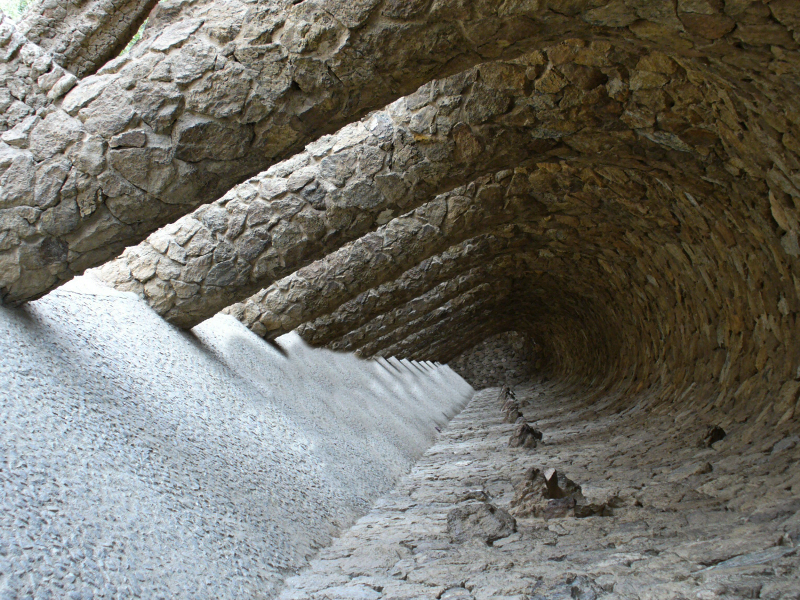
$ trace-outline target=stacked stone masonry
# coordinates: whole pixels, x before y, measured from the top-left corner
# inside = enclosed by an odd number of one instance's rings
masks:
[[[747,427],[736,426],[735,439],[726,438],[707,448],[684,442],[703,439],[704,422],[674,420],[670,414],[625,414],[613,409],[613,398],[591,408],[582,396],[549,385],[535,384],[515,389],[524,415],[542,429],[543,439],[534,449],[508,447],[515,425],[504,422],[498,387],[480,391],[403,480],[347,532],[319,554],[308,569],[288,580],[279,600],[338,599],[400,600],[421,599],[484,600],[495,599],[558,600],[577,599],[674,600],[690,598],[761,599],[781,600],[798,598],[800,567],[796,545],[798,534],[797,499],[783,489],[786,479],[780,474],[798,456],[797,436],[748,439]],[[609,507],[602,514],[580,518],[556,513],[547,518],[528,515],[519,501],[530,469],[555,469],[580,485],[587,504]],[[736,492],[722,483],[736,480]]]
[[[33,161],[36,167],[57,163],[62,171],[47,180],[55,195],[42,205],[23,195],[8,207],[33,209],[14,253],[5,252],[4,262],[24,266],[30,276],[23,278],[11,268],[0,281],[3,299],[12,304],[37,297],[75,274],[112,258],[123,248],[192,209],[222,196],[232,185],[301,150],[306,143],[400,97],[428,81],[479,62],[519,54],[548,40],[562,39],[588,27],[586,21],[513,4],[499,12],[494,2],[486,1],[463,6],[458,0],[405,2],[370,0],[356,3],[340,0],[295,3],[288,0],[268,0],[251,7],[237,0],[221,3],[209,0],[173,6],[168,18],[155,19],[147,39],[126,56],[109,61],[94,75],[82,79],[68,99],[43,106],[28,136],[21,132],[19,160]],[[59,228],[48,227],[39,218],[49,208],[59,209]],[[33,183],[14,177],[13,186],[32,191]],[[73,180],[77,180],[85,200],[76,206]],[[92,147],[85,162],[78,160],[85,145]]]
[[[531,340],[519,332],[510,331],[488,338],[449,362],[450,367],[478,390],[490,387],[513,386],[525,383],[532,377],[536,350]]]
[[[592,428],[614,420],[586,451],[613,466],[617,455],[595,451],[601,442],[617,447],[626,428],[642,429],[643,452],[665,448],[658,436],[688,435],[690,424],[718,425],[740,436],[725,447],[723,477],[665,491],[696,499],[695,492],[730,499],[769,483],[789,508],[799,497],[796,468],[759,446],[759,439],[782,443],[800,430],[800,26],[800,3],[792,0],[202,0],[48,0],[37,0],[20,24],[0,15],[0,300],[5,310],[27,314],[26,304],[88,270],[118,292],[133,293],[171,326],[188,330],[222,312],[269,342],[293,331],[309,344],[394,365],[449,363],[477,388],[534,380],[552,383],[552,406],[571,397]],[[686,565],[701,552],[683,549],[679,560],[661,546],[626,565],[601,552],[615,570],[655,561],[672,583],[716,576]],[[673,598],[758,595],[738,579],[727,588],[676,584],[668,589]],[[597,577],[570,564],[575,597],[610,594]],[[703,496],[701,516],[721,531],[738,519]],[[794,555],[785,553],[771,566],[777,590],[793,574]],[[478,595],[464,581],[436,592],[445,600]],[[647,456],[636,478],[666,477],[664,464]],[[519,593],[558,598],[557,577]],[[147,17],[143,37],[128,54],[115,57]],[[543,546],[556,571],[571,560]],[[781,548],[797,543],[789,525],[780,532]],[[575,447],[562,462],[577,465],[583,451]],[[387,594],[365,583],[358,597]],[[661,531],[678,531],[678,509]],[[677,448],[674,455],[693,464],[700,458]],[[764,597],[777,597],[769,583],[759,580]],[[419,562],[410,545],[398,555]],[[481,504],[472,515],[499,514]],[[735,474],[732,466],[769,472]],[[588,473],[560,471],[575,482]],[[754,498],[749,515],[767,505]]]
[[[770,119],[768,104],[758,101],[759,87],[770,91],[770,98],[791,99],[790,90],[765,73],[758,87],[747,83],[751,57],[771,61],[782,76],[791,72],[795,15],[790,1],[774,2],[764,13],[745,3],[733,3],[721,13],[710,3],[686,2],[679,11],[638,0],[606,2],[505,3],[500,11],[493,2],[470,3],[469,9],[454,1],[404,3],[369,1],[290,4],[276,0],[251,9],[238,2],[185,4],[173,10],[170,19],[157,20],[146,42],[129,55],[105,65],[96,76],[85,78],[63,103],[45,108],[35,138],[47,138],[53,142],[37,153],[35,139],[25,157],[38,163],[58,161],[67,174],[60,183],[50,182],[57,196],[43,207],[21,198],[11,206],[34,208],[24,240],[4,261],[25,266],[32,276],[21,283],[13,268],[0,284],[7,302],[18,302],[40,294],[75,273],[104,260],[138,237],[199,204],[222,194],[233,183],[300,149],[305,142],[431,79],[475,62],[545,46],[548,41],[578,38],[618,39],[639,51],[648,47],[669,52],[716,88],[713,95],[721,107],[732,94],[725,89],[740,83],[755,100],[742,107],[730,106],[729,131],[734,137],[752,117]],[[666,103],[656,92],[673,66],[655,61],[634,72],[633,85],[593,69],[614,68],[588,59],[576,69],[533,69],[528,75],[538,83],[536,94],[560,94],[572,79],[585,89],[609,81],[612,95],[631,89],[637,97],[628,118],[632,126],[662,144],[683,150],[697,146],[704,155],[715,132],[703,133],[702,122],[670,121],[667,129],[653,128]],[[791,182],[791,164],[769,158],[769,165],[759,165],[728,140],[733,159],[756,168],[752,175],[764,181],[768,171]],[[88,198],[79,211],[60,192],[73,168]],[[40,213],[53,206],[68,214],[61,229],[50,233],[39,224]],[[93,143],[92,164],[77,164],[72,146]],[[745,127],[756,147],[766,150],[770,143],[758,127]],[[462,127],[466,152],[480,146]],[[608,41],[599,41],[595,53],[608,54]],[[701,47],[708,60],[691,62]],[[693,132],[679,138],[688,124]]]

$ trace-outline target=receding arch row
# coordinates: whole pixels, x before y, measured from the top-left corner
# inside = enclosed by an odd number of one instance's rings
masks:
[[[501,331],[513,330],[527,333],[537,344],[537,358],[544,358],[539,367],[542,373],[575,383],[609,389],[612,384],[630,383],[620,376],[620,366],[624,364],[624,358],[620,359],[622,333],[613,333],[613,324],[604,322],[604,308],[586,299],[537,294],[535,290],[521,285],[510,295],[482,300],[424,326],[383,350],[380,355],[405,357],[448,362],[475,343]]]
[[[720,383],[723,395],[735,396],[740,388],[765,380],[778,384],[792,374],[795,358],[786,333],[795,326],[795,312],[784,290],[764,291],[761,282],[773,281],[789,271],[790,263],[777,236],[754,245],[751,235],[765,225],[769,216],[755,212],[751,219],[729,214],[731,197],[706,195],[702,204],[675,183],[671,189],[653,173],[650,180],[638,170],[613,170],[615,185],[612,189],[592,169],[553,164],[547,189],[558,198],[559,181],[570,183],[560,190],[560,202],[551,202],[552,213],[498,227],[510,240],[516,240],[532,271],[565,274],[567,283],[552,287],[554,297],[581,292],[585,298],[598,297],[591,290],[611,291],[597,303],[610,307],[605,320],[638,344],[627,355],[625,373],[629,380],[662,384],[674,390],[701,381]],[[430,270],[431,280],[418,286],[421,293],[439,283],[438,273],[444,270],[456,277],[462,271],[476,266],[467,255],[455,249],[448,252],[456,266]],[[333,310],[343,296],[334,297],[320,286],[309,303],[296,285],[285,297],[286,305],[304,307],[329,297]],[[371,281],[374,291],[394,289],[378,275]],[[427,270],[414,267],[416,274],[406,280],[425,280]],[[385,312],[393,308],[392,302],[374,300]],[[353,314],[360,303],[356,301],[340,315]],[[486,253],[478,264],[491,264],[494,255]],[[344,275],[351,269],[344,263],[337,263]],[[355,319],[353,328],[372,326]],[[379,270],[353,271],[375,275]],[[361,341],[369,343],[375,340],[366,335]],[[623,176],[634,178],[623,186]],[[476,239],[464,244],[481,245]],[[508,248],[497,246],[499,254]],[[276,286],[275,298],[282,296]]]
[[[596,288],[613,291],[609,320],[641,342],[640,354],[625,353],[625,379],[675,389],[714,380],[722,401],[757,388],[759,394],[793,376],[797,358],[786,333],[795,327],[799,294],[791,284],[797,255],[797,199],[796,43],[788,34],[785,2],[718,16],[731,27],[696,53],[697,32],[677,15],[648,13],[645,3],[615,3],[634,19],[610,29],[586,27],[587,12],[565,17],[537,7],[511,38],[545,46],[548,35],[567,32],[576,36],[522,62],[484,66],[458,90],[435,96],[438,83],[422,89],[429,97],[406,99],[402,142],[386,151],[378,174],[400,176],[383,188],[361,187],[346,198],[349,181],[327,181],[353,166],[339,156],[361,145],[358,135],[318,141],[319,161],[337,156],[311,187],[301,159],[281,163],[259,180],[283,179],[287,189],[266,198],[261,224],[250,220],[248,201],[276,191],[239,186],[231,192],[244,214],[227,215],[208,207],[188,229],[174,228],[162,249],[119,281],[143,293],[158,310],[187,326],[238,296],[278,280],[245,314],[272,336],[323,314],[364,289],[327,277],[350,269],[372,287],[382,282],[369,277],[382,266],[373,250],[392,240],[408,240],[410,254],[394,251],[405,269],[461,239],[512,222],[520,233],[537,237],[539,269],[561,268],[576,283],[582,268]],[[3,142],[3,200],[11,205],[3,240],[0,276],[12,282],[7,302],[33,297],[112,253],[122,245],[227,189],[235,181],[286,156],[321,133],[353,119],[378,100],[370,83],[377,70],[350,71],[330,88],[312,66],[342,67],[358,39],[368,48],[375,30],[395,32],[396,18],[332,23],[309,1],[282,11],[279,19],[265,26],[268,11],[223,54],[206,23],[184,22],[162,27],[132,56],[79,83],[66,98],[42,101],[42,113]],[[456,17],[460,31],[434,59],[464,58],[404,73],[425,52],[409,47],[384,65],[395,78],[379,92],[386,98],[425,80],[495,56],[464,53],[458,38],[465,22],[501,25],[499,36],[481,34],[482,40],[510,39],[501,24],[520,23],[514,8],[499,20],[492,7],[477,4]],[[525,192],[503,192],[503,198],[529,198],[521,209],[480,202],[454,238],[430,222],[433,197],[486,172],[500,185],[518,175]],[[269,75],[279,88],[284,73],[309,74],[306,89],[298,79],[276,97],[241,95],[241,80],[260,81],[241,50],[272,25],[281,72]],[[413,20],[418,32],[445,31],[454,21],[429,22],[445,2],[423,6]],[[331,255],[323,264],[310,262],[350,240],[357,239],[364,256]],[[517,140],[535,173],[518,173]],[[295,18],[311,24],[312,39],[296,35]],[[8,51],[23,63],[34,55],[25,44]],[[548,17],[553,28],[543,36],[525,37]],[[186,280],[188,260],[203,257],[211,264],[192,263],[198,281]],[[201,66],[182,72],[179,63],[193,55]],[[323,192],[324,217],[313,212],[319,187]],[[411,217],[396,217],[395,210],[425,205]],[[359,179],[373,167],[356,161],[354,176]],[[197,243],[197,256],[182,255],[183,243]],[[259,56],[252,64],[264,69],[277,61]],[[223,225],[223,239],[200,235]],[[221,138],[227,154],[208,154]],[[376,210],[363,206],[378,189]],[[385,5],[364,6],[368,18]],[[210,7],[200,2],[180,17]],[[403,238],[402,218],[414,221]],[[238,85],[213,87],[220,77]],[[555,349],[569,341],[551,335]],[[215,59],[213,72],[204,67],[207,57]],[[522,53],[522,45],[512,46],[507,55]],[[128,113],[113,102],[131,103]],[[394,216],[380,234],[375,228]],[[150,104],[134,101],[143,93]]]
[[[435,84],[311,147],[304,153],[231,191],[221,200],[166,228],[104,268],[105,278],[125,289],[137,292],[169,321],[188,328],[225,307],[367,232],[406,209],[424,203],[443,190],[481,173],[516,167],[523,158],[532,161],[566,160],[591,167],[600,155],[605,166],[661,168],[663,181],[691,175],[696,183],[689,193],[700,201],[709,190],[738,188],[734,195],[763,211],[769,206],[783,224],[786,249],[794,253],[794,223],[788,194],[731,171],[739,150],[728,145],[722,125],[709,109],[721,90],[660,53],[641,55],[626,48],[594,47],[578,43],[549,49],[557,65],[538,52],[510,63],[493,63]],[[538,79],[527,79],[531,69]],[[550,190],[539,190],[544,199]]]
[[[761,121],[780,132],[788,127],[771,109],[771,97],[791,106],[797,96],[791,85],[792,77],[777,77],[766,71],[754,80],[748,66],[755,60],[774,61],[782,74],[792,72],[796,44],[791,35],[794,22],[781,3],[772,3],[767,14],[734,8],[718,17],[728,26],[714,33],[696,28],[691,13],[651,10],[647,2],[577,4],[565,14],[560,3],[507,4],[500,12],[493,3],[472,3],[468,9],[449,1],[414,4],[413,10],[375,1],[357,4],[307,1],[302,3],[264,2],[248,12],[244,4],[230,2],[218,10],[205,1],[183,7],[174,16],[176,23],[162,22],[132,55],[106,66],[98,75],[81,80],[65,99],[44,100],[48,109],[15,133],[18,145],[6,152],[19,167],[3,183],[18,217],[2,230],[9,241],[2,254],[1,290],[5,303],[15,304],[38,296],[84,269],[102,263],[126,246],[201,204],[215,199],[239,181],[296,152],[308,142],[412,90],[420,84],[486,60],[518,55],[531,47],[543,47],[563,39],[611,40],[634,49],[658,48],[680,60],[701,81],[712,81],[726,118],[725,142],[736,152],[731,169],[745,170],[761,181],[774,165],[783,179],[791,181],[783,149],[775,147]],[[650,132],[657,142],[681,146],[670,134],[670,119],[657,123],[647,111],[635,110],[629,116]],[[556,90],[570,77],[588,85],[585,70],[578,68],[565,75],[556,68],[533,74],[543,91]],[[703,146],[706,134],[700,131],[682,144]],[[658,94],[642,94],[644,103],[659,103]],[[644,75],[635,84],[651,85],[655,79]],[[41,182],[17,174],[38,172]],[[569,43],[552,64],[571,52]],[[781,56],[772,56],[770,48],[783,48]],[[693,60],[701,47],[703,60]]]

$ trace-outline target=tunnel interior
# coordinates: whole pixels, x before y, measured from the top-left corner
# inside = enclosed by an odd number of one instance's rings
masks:
[[[366,359],[388,372],[443,373],[446,364],[478,391],[471,415],[483,415],[488,440],[505,426],[487,416],[490,394],[518,395],[514,426],[550,422],[555,440],[574,443],[565,432],[585,428],[594,465],[606,460],[621,485],[634,486],[636,477],[677,482],[664,469],[694,464],[697,445],[718,452],[724,486],[697,481],[691,492],[715,499],[692,506],[711,523],[700,538],[730,522],[717,514],[719,498],[781,548],[794,547],[800,535],[800,437],[800,347],[797,321],[800,304],[800,8],[794,0],[161,0],[37,0],[17,22],[0,13],[0,301],[12,320],[87,285],[97,297],[135,298],[171,330],[191,337],[210,323],[231,323],[274,345],[276,338]],[[757,587],[729,583],[696,590],[699,597],[797,597],[798,559],[787,550],[772,571],[738,576],[758,578]],[[634,591],[619,597],[685,597],[688,588]],[[570,594],[612,594],[614,586],[574,584]],[[642,465],[619,439],[637,434]],[[513,503],[507,489],[486,483],[486,493]],[[592,454],[594,444],[606,443],[623,455]],[[119,56],[146,18],[143,39]],[[704,460],[688,477],[712,478]],[[682,513],[680,500],[669,500],[661,512]],[[540,459],[573,465],[563,452]],[[739,505],[734,497],[745,492],[761,498]],[[732,544],[739,534],[714,532]],[[756,542],[755,528],[739,537]]]

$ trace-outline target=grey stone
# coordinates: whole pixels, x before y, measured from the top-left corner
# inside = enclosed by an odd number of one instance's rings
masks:
[[[142,130],[132,130],[113,136],[109,142],[109,147],[114,148],[129,147],[140,148],[145,146],[147,141],[146,133]]]
[[[449,511],[447,515],[447,526],[448,534],[457,542],[464,542],[472,538],[478,538],[489,544],[497,540],[510,535],[516,531],[516,520],[506,511],[488,502],[473,502],[465,503]]]
[[[28,139],[31,131],[40,118],[34,115],[28,117],[11,129],[2,134],[2,141],[11,146],[19,148],[28,148]]]
[[[30,133],[28,146],[37,161],[44,160],[64,151],[69,146],[83,137],[83,130],[80,123],[62,111],[56,110],[49,114],[43,119],[37,122]]]
[[[182,43],[198,30],[203,24],[203,20],[193,19],[189,19],[173,25],[164,30],[155,40],[150,47],[154,50],[162,52]]]

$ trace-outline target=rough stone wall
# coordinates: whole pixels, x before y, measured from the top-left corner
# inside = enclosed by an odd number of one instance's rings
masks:
[[[276,347],[264,342],[230,317],[218,316],[187,335],[164,322],[137,298],[78,277],[65,288],[20,310],[0,308],[0,595],[5,598],[144,598],[254,600],[274,598],[285,577],[303,566],[312,555],[368,509],[371,502],[395,484],[472,395],[472,389],[446,366],[408,361],[362,361],[350,355],[309,348],[295,335],[281,337]]]
[[[14,102],[35,102],[27,126],[19,123],[4,134],[2,277],[7,303],[32,298],[206,200],[224,197],[158,232],[103,270],[108,280],[143,297],[172,322],[188,328],[237,300],[249,299],[228,309],[260,335],[273,337],[307,324],[309,336],[344,309],[324,343],[369,353],[450,360],[484,337],[504,330],[512,318],[545,349],[543,366],[555,377],[635,392],[656,385],[666,398],[692,388],[738,412],[776,421],[791,417],[790,400],[771,401],[797,377],[798,349],[786,333],[794,328],[800,295],[793,282],[800,252],[797,241],[798,157],[796,5],[790,2],[668,3],[619,2],[471,3],[469,7],[443,0],[410,6],[368,1],[358,5],[330,2],[168,3],[155,16],[147,39],[133,52],[78,82],[66,97],[42,98],[30,70],[48,55],[9,28],[5,43]],[[448,282],[503,255],[514,259],[480,284],[498,288],[489,298]],[[379,312],[353,320],[351,303],[395,291],[406,273],[420,293],[374,303]],[[448,249],[487,236],[507,240],[480,258],[448,254]],[[509,308],[501,281],[510,281],[521,302]],[[412,91],[423,87],[358,123],[364,112]],[[414,272],[418,265],[434,257],[446,270]],[[271,165],[269,170],[238,186],[237,181]],[[328,138],[319,135],[352,123]]]
[[[232,300],[239,299],[371,229],[392,216],[430,199],[455,181],[465,181],[489,168],[499,178],[522,164],[521,157],[541,163],[555,159],[578,165],[598,163],[598,167],[640,168],[667,182],[679,172],[695,175],[691,184],[678,180],[695,197],[706,195],[705,182],[711,176],[720,188],[737,188],[735,193],[748,197],[754,193],[718,162],[740,152],[726,141],[726,132],[715,116],[702,108],[704,102],[732,91],[727,83],[655,52],[644,56],[624,45],[574,43],[527,55],[514,62],[492,64],[426,87],[356,126],[348,128],[231,192],[214,205],[208,218],[205,206],[175,228],[163,230],[104,269],[108,280],[140,294],[170,321],[186,328],[210,316]],[[272,298],[261,308],[268,335],[276,335],[317,316],[304,313],[277,330],[270,320],[281,319],[282,308]],[[321,263],[301,277],[316,278],[315,288],[322,289],[331,275]],[[185,247],[188,239],[200,233],[202,268],[186,260],[199,250]],[[515,194],[538,201],[547,184],[535,182],[529,190],[516,189]],[[219,271],[226,272],[224,293],[220,289]],[[658,120],[670,126],[650,131]],[[353,156],[369,157],[359,162]]]
[[[20,32],[33,42],[50,52],[56,62],[80,78],[93,73],[108,61],[118,56],[136,32],[158,0],[40,0],[29,6],[19,26]]]
[[[412,471],[364,517],[316,558],[308,569],[288,581],[278,600],[329,598],[495,600],[499,598],[611,600],[745,599],[796,600],[800,586],[800,519],[798,493],[800,473],[790,465],[800,459],[800,435],[777,432],[752,437],[747,424],[723,422],[728,436],[709,445],[703,443],[710,420],[722,413],[687,419],[640,410],[613,411],[556,386],[534,385],[515,389],[521,416],[539,430],[544,438],[531,448],[510,445],[520,425],[507,422],[497,388],[482,390],[452,422]],[[549,494],[542,473],[555,469],[560,487],[567,477],[580,494]],[[585,513],[569,506],[578,499]]]
[[[607,385],[623,382],[639,390],[654,382],[668,390],[684,389],[697,381],[716,381],[729,402],[743,390],[765,385],[763,399],[778,391],[796,372],[795,348],[775,351],[793,325],[796,290],[788,286],[768,292],[751,281],[786,281],[799,254],[793,245],[792,152],[780,152],[782,167],[771,168],[768,180],[760,180],[752,148],[771,145],[752,104],[737,106],[734,79],[725,80],[697,63],[627,46],[574,40],[545,50],[537,67],[535,55],[477,70],[480,82],[518,82],[506,94],[513,99],[502,118],[556,145],[533,157],[536,166],[514,166],[437,197],[412,214],[397,218],[280,281],[230,311],[261,335],[274,336],[337,310],[340,305],[383,284],[462,240],[513,222],[518,228],[508,235],[528,238],[524,271],[510,270],[506,275],[518,275],[526,298],[520,320],[541,342],[554,375]],[[210,311],[261,281],[267,282],[282,271],[260,278],[251,262],[232,259],[229,245],[217,238],[206,248],[207,266],[225,258],[229,268],[217,270],[242,279],[227,286],[184,285],[188,266],[156,252],[143,261],[125,260],[141,269],[141,280],[125,273],[117,285],[135,289],[176,322],[191,324],[203,315],[191,309],[204,303]],[[384,351],[439,360],[459,354],[458,340],[473,330],[464,315],[477,315],[477,309],[432,323],[420,314],[414,325],[419,330],[397,329],[408,338],[389,340]],[[314,256],[314,237],[301,232],[287,250],[301,257],[296,263],[267,249],[256,261],[272,256],[282,269],[291,270]],[[473,203],[461,204],[473,221],[461,220],[459,211],[437,210],[438,204],[501,188],[504,206],[490,205],[477,195]],[[790,112],[770,116],[781,140],[793,139]],[[426,159],[417,164],[432,168],[434,182],[451,168],[450,159],[439,162]],[[263,175],[257,180],[292,179],[291,163],[283,163],[286,172]],[[356,212],[377,224],[379,205]],[[733,114],[742,128],[751,119],[746,131],[730,136]],[[409,124],[429,106],[420,101],[415,118],[404,117]],[[356,165],[332,172],[359,175]],[[443,88],[441,83],[428,87],[435,99]],[[440,140],[450,134],[436,133],[419,139]],[[165,248],[181,259],[169,236]],[[413,145],[393,145],[393,153],[417,146]],[[304,199],[286,190],[280,198]],[[793,105],[776,91],[773,99]],[[498,312],[488,318],[498,321],[507,318]],[[361,324],[377,333],[383,326]],[[332,137],[350,144],[352,136]],[[275,231],[284,232],[280,216]],[[275,201],[269,209],[285,210]],[[425,199],[413,192],[414,203]]]
[[[450,367],[472,385],[477,391],[488,387],[515,386],[527,381],[532,377],[535,350],[531,341],[525,334],[517,331],[507,331],[490,337],[466,351],[448,363]]]

